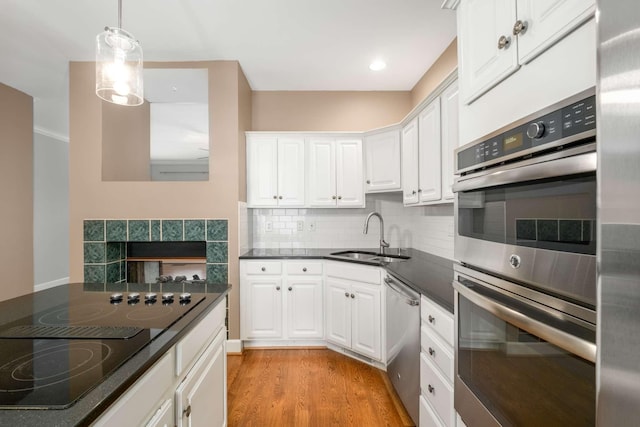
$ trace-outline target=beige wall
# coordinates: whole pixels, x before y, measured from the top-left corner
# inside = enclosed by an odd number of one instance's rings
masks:
[[[142,105],[134,107],[124,107],[102,100],[102,140],[108,142],[102,145],[102,179],[108,181],[147,181],[151,179],[150,168],[150,104],[145,101]]]
[[[209,160],[210,180],[201,182],[104,182],[101,178],[102,146],[101,142],[102,112],[101,102],[95,95],[95,76],[94,63],[84,62],[70,62],[70,138],[69,167],[70,228],[70,281],[83,281],[83,219],[99,218],[227,218],[229,237],[229,281],[233,286],[230,297],[230,338],[239,338],[239,282],[238,259],[231,254],[238,254],[238,223],[237,212],[239,189],[239,89],[241,79],[237,61],[207,61],[205,62],[150,64],[155,67],[182,67],[189,68],[204,67],[209,69],[209,102],[211,155]]]
[[[425,73],[419,81],[415,85],[411,92],[411,109],[416,106],[423,100],[449,75],[457,68],[457,39],[454,39],[432,66]]]
[[[2,197],[2,206],[0,210],[0,221],[2,228],[0,243],[0,271],[7,275],[15,275],[19,280],[5,280],[0,300],[8,299],[34,291],[33,238],[33,98],[28,95],[0,83],[0,193]]]
[[[365,131],[397,123],[408,113],[411,107],[411,96],[409,92],[379,91],[362,92],[354,91],[254,91],[252,102],[252,130],[257,131]]]
[[[239,176],[239,188],[238,201],[246,201],[246,151],[245,132],[252,129],[252,91],[247,79],[238,63],[239,73],[239,90],[238,94],[239,108],[239,132],[238,136],[239,158],[238,170]]]

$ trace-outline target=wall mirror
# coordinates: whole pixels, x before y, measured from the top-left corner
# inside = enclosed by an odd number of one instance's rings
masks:
[[[124,107],[102,102],[102,181],[207,181],[209,177],[209,144],[208,69],[204,68],[145,68],[144,73],[144,86],[145,103],[139,107]]]

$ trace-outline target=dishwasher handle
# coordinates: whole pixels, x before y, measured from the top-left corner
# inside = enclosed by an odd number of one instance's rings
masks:
[[[405,303],[411,306],[420,306],[420,300],[415,298],[407,293],[401,289],[404,285],[400,284],[387,275],[384,279],[384,283],[391,289],[404,298],[405,298]]]

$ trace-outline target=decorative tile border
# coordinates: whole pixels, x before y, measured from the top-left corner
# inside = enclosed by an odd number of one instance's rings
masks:
[[[126,282],[126,243],[150,241],[159,242],[192,241],[206,241],[206,278],[209,283],[228,283],[228,219],[92,219],[83,221],[84,263],[84,281],[91,283],[119,283]]]

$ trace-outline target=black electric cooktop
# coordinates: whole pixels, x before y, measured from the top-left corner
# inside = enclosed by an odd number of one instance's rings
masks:
[[[137,292],[140,298],[128,300],[133,292],[119,292],[123,298],[112,300],[112,292],[97,290],[94,284],[73,284],[58,287],[6,301],[0,303],[0,409],[40,408],[59,409],[68,407],[101,382],[111,373],[179,319],[205,299],[204,294],[183,295],[182,301],[178,292],[171,298],[161,292],[155,292],[157,298],[152,298],[151,292]]]

